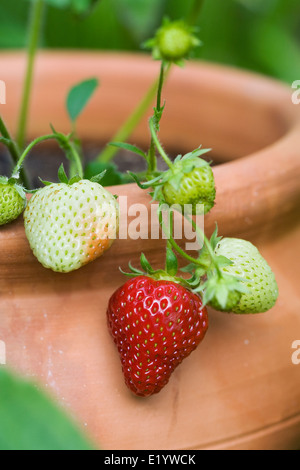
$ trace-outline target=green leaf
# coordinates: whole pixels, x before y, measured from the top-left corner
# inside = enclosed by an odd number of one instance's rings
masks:
[[[72,122],[75,122],[79,116],[83,111],[99,84],[98,79],[92,78],[93,79],[86,80],[74,86],[70,91],[68,95],[66,104],[68,113],[70,118]]]
[[[123,149],[127,150],[139,155],[147,160],[147,154],[143,151],[137,147],[133,145],[127,143],[119,142],[110,142],[109,145]]]
[[[100,184],[100,183],[104,177],[106,173],[106,170],[102,171],[104,172],[99,173],[99,174],[92,177],[90,181],[93,182]]]
[[[165,0],[112,0],[116,12],[121,22],[130,32],[138,43],[145,40],[159,24],[162,16],[165,4]]]
[[[92,181],[96,177],[100,174],[103,174],[101,181],[101,186],[105,187],[110,186],[114,186],[122,184],[122,175],[117,169],[115,165],[111,163],[107,163],[92,161],[85,166],[84,174],[84,178]]]
[[[17,377],[4,367],[0,367],[0,450],[93,450],[92,446],[81,433],[67,415],[45,393],[40,391],[35,385]]]

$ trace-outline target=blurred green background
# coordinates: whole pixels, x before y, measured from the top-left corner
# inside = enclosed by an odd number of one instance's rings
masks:
[[[257,71],[290,83],[300,78],[300,0],[206,0],[198,22],[200,29],[200,35],[204,45],[197,53],[198,58]],[[64,48],[137,51],[141,49],[140,45],[146,39],[153,36],[155,30],[161,23],[162,18],[167,15],[173,20],[187,15],[193,0],[100,0],[89,15],[84,18],[78,16],[66,9],[48,6],[44,16],[44,28],[41,46],[47,48]],[[0,49],[24,47],[26,43],[29,5],[29,0],[1,0],[0,10],[1,16]],[[49,2],[63,6],[69,0],[48,0]]]

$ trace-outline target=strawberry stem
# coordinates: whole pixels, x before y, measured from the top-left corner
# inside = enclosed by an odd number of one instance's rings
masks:
[[[18,164],[17,163],[20,157],[20,151],[16,142],[12,139],[8,130],[3,120],[0,115],[0,131],[1,135],[8,141],[5,144],[9,151],[14,164]],[[24,169],[21,169],[19,178],[25,187],[29,188],[30,185],[29,180],[26,173]]]
[[[172,235],[172,231],[174,224],[174,214],[172,210],[169,211],[169,231],[166,227],[163,221],[162,212],[160,207],[159,212],[159,223],[167,237],[170,244],[178,253],[180,255],[188,261],[198,265],[203,268],[207,267],[200,259],[196,259],[186,253],[175,241]]]
[[[42,16],[44,5],[44,0],[37,0],[32,3],[32,16],[29,29],[29,40],[27,56],[27,66],[21,107],[17,137],[18,146],[23,150],[26,134],[26,129],[29,105],[31,93],[33,78],[34,66],[40,33]]]
[[[220,269],[219,264],[216,258],[215,254],[213,250],[210,242],[203,232],[197,225],[194,220],[187,217],[187,221],[188,219],[192,225],[194,229],[201,238],[203,238],[206,247],[209,253],[212,263],[214,266],[217,272],[219,278],[220,278],[224,277]]]
[[[153,117],[152,117],[149,122],[151,135],[154,143],[156,146],[161,156],[169,168],[171,169],[173,168],[173,164],[164,150],[158,138],[155,127],[155,123]]]
[[[148,110],[154,100],[159,88],[160,84],[160,79],[155,79],[154,83],[150,87],[141,101],[126,121],[116,133],[111,140],[115,142],[124,142],[128,139],[143,117]],[[100,153],[95,161],[107,163],[111,161],[115,156],[119,149],[117,148],[107,147]],[[170,70],[167,70],[164,76],[164,80],[165,79]]]
[[[69,155],[70,160],[75,163],[78,174],[81,179],[83,179],[83,169],[81,160],[79,155],[74,144],[70,140],[69,136],[55,132],[55,133],[39,137],[30,143],[24,151],[18,161],[13,171],[13,177],[15,177],[19,174],[22,165],[25,159],[31,150],[38,144],[45,141],[50,140],[56,140],[60,145]]]
[[[24,161],[28,154],[35,145],[41,142],[46,140],[55,139],[55,137],[52,133],[51,135],[43,136],[36,139],[29,144],[20,157],[13,171],[13,177],[17,176],[20,171],[22,165]]]
[[[163,221],[161,206],[159,209],[159,222],[162,228],[168,239],[168,241],[174,250],[181,256],[188,261],[202,268],[206,271],[211,267],[200,258],[194,258],[186,253],[176,242],[173,237],[172,234],[174,223],[174,215],[173,211],[169,210],[169,231],[166,227]],[[208,252],[211,259],[211,262],[215,268],[219,279],[223,278],[223,275],[220,269],[218,261],[215,255],[210,242],[204,233],[197,225],[193,219],[186,217],[191,224],[198,235],[203,240]]]

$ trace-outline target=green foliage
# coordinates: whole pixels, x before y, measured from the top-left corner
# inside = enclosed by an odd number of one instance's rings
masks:
[[[202,49],[195,52],[195,57],[211,61],[240,67],[263,73],[291,83],[300,76],[300,43],[299,28],[300,0],[205,0],[198,24],[200,28],[200,38],[204,45]],[[169,16],[172,21],[187,17],[193,4],[193,0],[106,0],[47,0],[48,6],[46,14],[43,41],[44,47],[59,48],[126,50],[141,50],[141,43],[153,36],[160,25],[164,16]],[[0,48],[10,48],[23,47],[26,41],[26,32],[28,16],[28,1],[1,0],[0,12],[1,16],[0,41]],[[82,16],[77,13],[90,12],[91,14]]]
[[[103,187],[110,186],[118,185],[122,184],[123,180],[123,175],[119,172],[114,164],[110,163],[105,163],[94,161],[89,163],[85,166],[84,175],[85,179],[91,180],[100,173],[105,172],[105,173],[101,179],[100,183]]]
[[[85,14],[90,12],[92,8],[99,0],[44,0],[45,4],[46,4],[53,7],[61,9],[68,9],[77,14]],[[38,1],[36,0],[29,0],[32,1]]]
[[[37,389],[35,385],[17,377],[2,366],[0,372],[0,450],[92,450],[92,447],[62,410],[58,408],[49,397]]]
[[[67,110],[70,118],[72,122],[75,122],[84,109],[90,99],[97,88],[99,84],[98,80],[94,78],[84,81],[74,86],[70,91],[67,98]]]

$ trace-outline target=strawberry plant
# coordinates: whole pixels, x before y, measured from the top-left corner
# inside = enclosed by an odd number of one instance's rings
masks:
[[[141,257],[142,271],[130,265],[129,280],[111,296],[107,310],[108,328],[119,351],[126,384],[136,395],[144,397],[157,393],[167,384],[173,372],[202,342],[208,330],[208,306],[225,313],[254,314],[266,312],[274,306],[278,296],[278,289],[275,277],[267,262],[249,241],[219,237],[216,230],[209,240],[192,217],[199,214],[206,215],[215,207],[216,189],[213,167],[207,158],[209,150],[201,146],[173,159],[167,154],[159,137],[162,117],[166,106],[162,99],[163,87],[172,67],[183,64],[195,48],[201,45],[192,21],[202,6],[203,1],[195,1],[189,21],[164,21],[154,38],[143,45],[152,49],[153,58],[161,62],[159,75],[139,105],[113,138],[109,146],[90,164],[85,165],[82,145],[77,130],[77,121],[99,84],[98,79],[90,78],[74,86],[67,95],[66,104],[71,130],[67,136],[53,129],[51,134],[38,137],[25,148],[27,118],[35,55],[37,47],[41,14],[44,2],[37,0],[33,5],[33,24],[17,140],[11,137],[5,124],[0,117],[1,142],[7,147],[15,163],[11,178],[0,177],[0,226],[13,221],[24,211],[25,234],[36,258],[43,266],[57,273],[69,273],[95,260],[111,247],[118,231],[119,207],[115,196],[103,187],[112,183],[119,184],[134,180],[141,188],[149,191],[153,201],[159,204],[158,221],[167,238],[165,268],[154,270],[143,253]],[[63,150],[70,163],[69,175],[60,165],[57,183],[42,181],[44,187],[34,190],[30,189],[23,163],[34,146],[47,140],[55,140]],[[174,208],[184,215],[191,224],[203,246],[197,256],[193,257],[182,249],[173,237],[174,225]],[[129,150],[145,160],[147,168],[143,173],[120,174],[113,165],[113,158],[119,149]],[[126,142],[156,95],[156,105],[149,120],[150,142],[148,152]],[[95,2],[68,0],[60,3],[48,0],[48,4],[71,8],[77,13],[88,13]],[[189,262],[179,275],[178,257]],[[169,227],[165,225],[162,215],[163,207],[169,215]],[[166,164],[167,170],[159,171],[158,162]],[[25,192],[32,193],[26,207]]]

